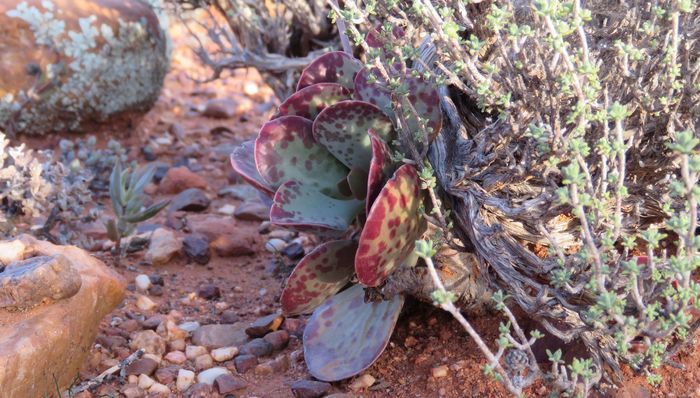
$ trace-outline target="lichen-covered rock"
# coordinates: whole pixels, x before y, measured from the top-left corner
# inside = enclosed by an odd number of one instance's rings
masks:
[[[70,268],[78,272],[81,282],[79,290],[70,296],[36,306],[28,311],[17,312],[0,309],[0,384],[3,398],[16,398],[54,396],[57,390],[63,390],[73,382],[88,354],[98,332],[101,319],[118,305],[124,297],[125,281],[120,276],[83,250],[73,246],[58,246],[24,235],[11,242],[0,242],[0,259],[6,263],[14,263],[34,257],[45,256],[64,259],[70,262]]]
[[[0,3],[0,73],[0,129],[14,133],[41,134],[57,131],[84,131],[95,124],[124,113],[138,113],[147,111],[158,98],[169,63],[169,43],[166,33],[167,17],[154,6],[161,0],[5,0]]]

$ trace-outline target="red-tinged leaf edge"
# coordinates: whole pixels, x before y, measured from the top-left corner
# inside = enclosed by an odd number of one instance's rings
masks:
[[[230,160],[233,168],[244,180],[257,189],[269,196],[274,195],[274,191],[262,177],[256,168],[254,153],[255,141],[251,140],[243,143],[234,150],[230,157]]]
[[[341,290],[351,279],[354,274],[354,258],[357,247],[357,242],[352,240],[336,240],[321,244],[303,258],[297,265],[287,280],[280,299],[283,311],[288,315],[295,315],[309,313],[321,304],[329,297]]]
[[[314,84],[321,83],[338,83],[351,90],[354,88],[354,80],[355,76],[362,68],[362,64],[345,52],[339,51],[324,54],[312,61],[302,72],[296,88],[297,91]]]

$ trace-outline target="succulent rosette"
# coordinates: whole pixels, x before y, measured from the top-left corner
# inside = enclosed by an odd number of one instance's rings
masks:
[[[392,95],[385,85],[371,83],[370,73],[359,62],[343,52],[330,52],[316,59],[302,73],[295,93],[282,103],[277,114],[262,127],[256,139],[242,144],[231,156],[232,166],[246,181],[273,199],[269,218],[273,224],[297,230],[318,233],[331,238],[314,249],[299,262],[289,277],[281,296],[282,309],[289,315],[312,313],[304,334],[305,358],[310,371],[318,379],[332,381],[353,376],[370,366],[379,356],[388,342],[404,302],[402,295],[378,302],[365,302],[365,287],[379,287],[396,268],[415,264],[414,243],[425,231],[426,223],[421,214],[422,196],[418,174],[412,165],[394,163],[390,155],[396,135]],[[407,119],[408,128],[416,128],[421,119],[433,138],[441,128],[441,114],[438,104],[438,95],[433,86],[419,78],[409,76],[404,79],[405,95],[401,100],[410,102],[419,115]]]

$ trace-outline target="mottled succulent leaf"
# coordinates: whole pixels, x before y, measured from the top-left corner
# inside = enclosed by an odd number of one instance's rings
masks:
[[[405,91],[408,95],[399,95],[398,99],[402,102],[402,108],[407,112],[405,116],[409,131],[419,131],[420,124],[415,116],[409,109],[408,102],[412,105],[420,117],[424,119],[430,140],[434,139],[441,129],[442,123],[442,114],[439,103],[439,95],[437,89],[430,83],[418,77],[408,76],[402,80],[403,87],[399,90]],[[370,83],[370,72],[375,78],[380,79],[379,74],[375,71],[362,70],[355,78],[355,97],[363,101],[370,102],[378,107],[389,116],[394,117],[395,113],[392,106],[391,95],[385,84],[379,80]]]
[[[442,112],[440,108],[439,95],[437,89],[429,82],[417,77],[407,77],[404,81],[408,90],[408,97],[401,97],[403,101],[409,101],[415,109],[418,115],[425,120],[429,141],[431,141],[436,137],[440,130],[442,125]],[[411,114],[407,118],[407,123],[410,131],[419,131],[419,123],[415,115]]]
[[[312,133],[312,122],[307,119],[297,116],[286,116],[267,122],[262,128],[255,143],[255,157],[257,169],[262,177],[273,189],[277,189],[282,183],[294,179],[304,181],[307,188],[315,191],[319,190],[334,197],[338,197],[336,183],[347,175],[348,169],[334,157],[321,145],[314,140]]]
[[[426,224],[419,211],[422,198],[419,179],[415,167],[405,164],[397,169],[393,176],[383,188],[372,206],[360,237],[358,250],[355,262],[356,273],[360,282],[368,286],[376,286],[382,283],[395,267],[403,262],[413,250],[415,240],[419,238],[425,230]]]
[[[288,278],[280,299],[283,310],[288,315],[293,315],[309,313],[321,304],[329,297],[341,290],[351,279],[354,274],[354,258],[358,243],[352,240],[337,240],[322,244],[316,248],[302,259]]]
[[[304,227],[321,228],[343,231],[349,228],[351,222],[363,209],[363,201],[351,199],[345,200],[336,199],[326,195],[305,183],[295,180],[291,180],[281,185],[275,195],[270,213],[270,220],[272,224],[295,227],[299,229],[304,229]]]
[[[369,129],[373,129],[377,135],[387,141],[393,139],[394,132],[391,120],[376,106],[364,101],[349,100],[340,102],[328,107],[321,112],[313,123],[313,133],[316,140],[323,145],[338,159],[349,168],[361,168],[368,171],[372,153],[370,138],[367,133]]]
[[[348,184],[354,198],[361,200],[365,200],[367,195],[367,182],[368,176],[367,171],[363,168],[352,168],[347,178]]]
[[[230,159],[233,169],[247,182],[254,187],[268,195],[273,196],[274,192],[266,181],[262,177],[258,171],[255,162],[255,156],[254,152],[255,148],[255,140],[251,140],[243,143],[234,150],[230,157]]]
[[[353,89],[353,83],[356,73],[362,69],[362,64],[345,52],[338,51],[325,54],[319,57],[306,67],[301,74],[296,90],[300,90],[311,85],[319,83],[337,83],[349,89]]]
[[[372,158],[368,174],[367,181],[366,212],[368,215],[373,204],[383,187],[385,182],[389,177],[393,171],[394,164],[391,159],[390,149],[384,140],[378,137],[373,130],[369,130],[367,134],[371,137],[372,149]]]
[[[336,381],[356,375],[370,366],[382,353],[389,341],[404,302],[403,296],[398,295],[388,301],[364,303],[364,288],[360,285],[354,285],[327,300],[314,311],[304,331],[303,340],[304,356],[310,373],[318,379],[325,381]]]
[[[362,101],[368,102],[376,106],[388,116],[393,118],[395,114],[392,105],[391,94],[384,84],[378,80],[373,82],[370,80],[370,76],[374,76],[375,79],[379,79],[379,73],[375,70],[362,69],[356,76],[354,82],[355,97]]]
[[[346,88],[339,84],[333,83],[319,83],[304,88],[296,92],[284,101],[280,106],[278,112],[274,118],[285,116],[300,116],[312,120],[325,108],[334,103],[350,98],[350,91]]]

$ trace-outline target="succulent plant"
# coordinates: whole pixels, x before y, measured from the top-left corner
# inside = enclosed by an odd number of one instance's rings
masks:
[[[317,233],[331,240],[319,245],[300,261],[289,277],[281,296],[282,309],[289,315],[313,312],[304,335],[305,357],[310,371],[317,379],[332,381],[350,377],[370,366],[379,356],[388,342],[405,299],[399,295],[387,300],[366,301],[365,287],[379,287],[395,269],[415,265],[414,243],[425,231],[426,223],[422,215],[422,196],[419,176],[414,165],[393,162],[391,155],[396,137],[392,92],[384,85],[370,83],[374,78],[362,64],[343,52],[332,52],[319,57],[303,71],[295,93],[282,103],[277,114],[262,127],[256,139],[242,144],[231,155],[232,166],[245,180],[272,198],[270,223],[298,230]],[[420,117],[407,118],[408,128],[418,128],[418,120],[425,120],[432,138],[440,130],[441,118],[436,89],[420,78],[408,76],[403,81],[404,101],[409,101]]]

